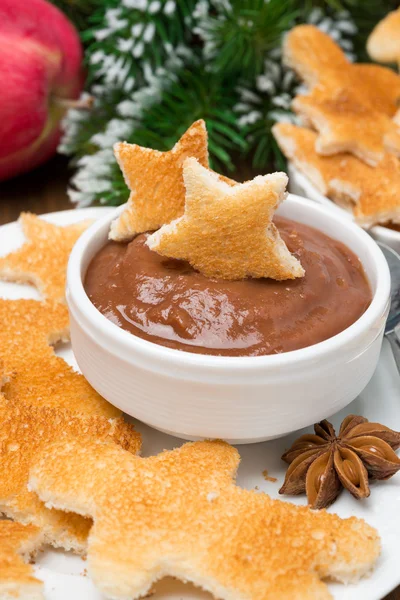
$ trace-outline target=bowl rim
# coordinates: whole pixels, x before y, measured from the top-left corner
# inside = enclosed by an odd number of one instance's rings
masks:
[[[327,207],[333,209],[346,218],[357,224],[355,221],[351,211],[348,211],[341,206],[332,201],[328,196],[326,196],[317,189],[306,175],[299,170],[290,160],[288,166],[290,174],[290,178],[300,180],[300,183],[306,185],[305,193],[309,194],[313,194],[318,202]],[[371,231],[381,238],[385,238],[387,244],[389,240],[395,242],[400,243],[400,232],[382,225],[374,225],[370,227],[365,227],[365,231]]]
[[[375,263],[377,275],[376,289],[369,307],[352,325],[334,336],[316,344],[304,348],[273,355],[247,356],[219,356],[188,352],[163,346],[141,338],[119,327],[102,314],[92,303],[87,295],[83,285],[82,264],[87,248],[97,234],[119,214],[123,211],[125,205],[118,207],[115,212],[108,213],[94,223],[80,236],[70,255],[67,271],[67,301],[69,308],[82,327],[82,321],[86,322],[86,327],[93,328],[103,340],[107,339],[113,347],[123,351],[121,360],[129,360],[129,354],[138,353],[147,360],[159,361],[165,365],[191,366],[205,369],[230,371],[239,369],[247,372],[301,365],[305,362],[314,361],[339,352],[350,343],[367,332],[372,325],[381,317],[388,308],[390,297],[390,272],[382,251],[371,237],[351,220],[328,207],[297,195],[289,193],[288,198],[320,214],[325,218],[336,220],[340,226],[351,230],[352,234],[360,239]],[[369,283],[371,277],[366,273]],[[357,345],[357,354],[361,350]]]

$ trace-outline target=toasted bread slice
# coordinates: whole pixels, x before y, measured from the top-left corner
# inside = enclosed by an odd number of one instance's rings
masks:
[[[0,277],[4,280],[33,284],[42,295],[44,299],[54,300],[60,302],[65,302],[65,289],[67,264],[70,253],[75,242],[91,222],[84,221],[68,226],[62,227],[49,223],[33,214],[27,213],[21,213],[19,220],[26,240],[22,247],[4,257],[0,257]]]
[[[182,164],[187,157],[196,157],[203,166],[208,166],[207,131],[203,120],[198,120],[187,130],[171,150],[167,152],[163,152],[124,142],[118,143],[114,146],[114,152],[128,186],[131,191],[127,206],[121,215],[112,223],[109,237],[116,241],[129,241],[138,233],[155,230],[181,216],[184,210],[185,196],[182,174]]]
[[[0,600],[42,600],[44,599],[42,582],[35,578],[32,567],[27,563],[37,550],[42,546],[43,540],[43,536],[39,528],[31,525],[26,526],[6,520],[0,520]]]
[[[101,592],[114,599],[139,598],[147,593],[155,581],[169,575],[191,582],[225,600],[257,599],[304,600],[330,598],[330,594],[322,579],[330,578],[341,582],[356,581],[371,570],[380,552],[379,536],[375,530],[359,518],[342,519],[325,511],[315,511],[270,498],[266,494],[245,490],[235,486],[233,478],[239,464],[239,454],[234,448],[222,442],[201,442],[186,444],[179,449],[143,459],[134,456],[112,444],[72,440],[67,444],[56,444],[31,468],[30,485],[47,505],[57,509],[74,511],[95,519],[89,540],[88,573]]]
[[[46,454],[50,443],[58,440],[67,445],[74,439],[88,440],[92,439],[109,440],[134,453],[139,451],[141,443],[140,435],[129,425],[120,418],[110,420],[103,416],[94,416],[90,417],[74,414],[66,410],[26,405],[22,402],[11,402],[0,395],[0,511],[10,518],[24,524],[33,524],[40,528],[46,542],[56,547],[60,547],[80,553],[85,553],[87,536],[92,522],[75,514],[70,514],[46,508],[36,495],[27,489],[29,470],[39,455]]]
[[[50,406],[63,408],[89,415],[103,415],[110,418],[120,417],[121,412],[107,402],[93,389],[82,375],[76,372],[61,358],[56,356],[52,345],[69,340],[69,328],[68,311],[65,305],[52,302],[39,302],[32,300],[8,300],[0,299],[0,357],[4,362],[6,372],[15,374],[4,387],[4,392],[7,398],[17,400],[22,398],[24,402],[40,406]]]
[[[400,7],[398,9],[387,14],[375,27],[368,38],[367,45],[367,50],[370,57],[377,62],[388,63],[400,63]]]
[[[394,118],[397,111],[400,94],[400,77],[389,69],[376,65],[360,65],[350,63],[339,47],[328,35],[311,25],[301,25],[292,29],[286,38],[284,45],[284,62],[295,70],[309,86],[308,94],[296,96],[293,102],[293,108],[304,120],[306,124],[311,124],[319,133],[315,141],[315,150],[322,155],[331,155],[343,152],[351,153],[372,166],[381,161],[386,150],[400,157],[400,129]]]
[[[275,173],[254,179],[243,184],[232,185],[223,180],[215,173],[204,167],[195,158],[188,158],[183,165],[183,174],[186,191],[185,213],[182,217],[163,227],[148,238],[146,242],[149,247],[160,254],[168,257],[187,260],[193,267],[208,277],[215,277],[225,279],[242,279],[246,277],[268,277],[280,280],[304,276],[304,270],[299,262],[288,250],[272,220],[275,211],[286,195],[287,176],[283,173]]]
[[[109,412],[102,410],[103,400],[99,397],[101,402],[98,406],[93,402],[82,409],[74,394],[77,388],[72,385],[65,402],[60,397],[58,403],[46,407],[47,398],[45,393],[39,398],[28,396],[28,403],[12,389],[13,379],[18,380],[18,369],[11,376],[0,361],[0,381],[6,391],[11,389],[12,399],[6,398],[0,391],[0,512],[13,519],[25,524],[34,524],[40,528],[48,543],[81,553],[85,552],[87,536],[92,522],[75,515],[70,515],[46,509],[36,496],[27,489],[29,469],[38,452],[42,452],[48,444],[62,438],[66,442],[72,437],[108,439],[135,453],[139,451],[141,444],[141,436],[120,417],[111,419]],[[44,323],[38,318],[36,325]],[[62,370],[60,379],[64,381]],[[68,393],[68,385],[64,390]]]
[[[337,203],[353,213],[357,222],[364,227],[368,228],[378,223],[400,223],[400,166],[398,158],[386,152],[381,162],[375,167],[371,167],[350,154],[343,153],[328,157],[320,156],[315,149],[317,134],[313,131],[290,124],[281,123],[273,126],[273,133],[280,147],[285,155],[313,184],[321,193],[328,196]]]

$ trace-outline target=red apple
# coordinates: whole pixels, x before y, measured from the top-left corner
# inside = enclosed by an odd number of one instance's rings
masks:
[[[60,136],[60,120],[65,113],[68,101],[78,98],[83,85],[82,64],[82,50],[78,34],[67,18],[54,6],[45,0],[0,0],[0,181],[4,180],[26,171],[42,163],[55,153]]]

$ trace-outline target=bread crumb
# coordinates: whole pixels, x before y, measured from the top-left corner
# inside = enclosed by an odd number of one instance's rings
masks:
[[[266,481],[272,482],[276,482],[277,480],[277,478],[273,477],[271,477],[268,475],[268,471],[265,469],[262,473],[263,476]]]

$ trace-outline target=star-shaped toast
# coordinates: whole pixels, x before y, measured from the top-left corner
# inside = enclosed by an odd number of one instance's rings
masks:
[[[90,223],[86,221],[63,227],[52,224],[30,213],[21,213],[19,220],[26,239],[25,243],[17,250],[5,256],[0,258],[0,279],[21,283],[29,283],[35,286],[45,299],[50,299],[60,302],[65,302],[65,293],[66,271],[68,259],[73,246],[78,238]]]
[[[265,494],[239,488],[235,485],[234,478],[239,462],[238,451],[224,442],[197,442],[148,458],[139,458],[106,443],[83,444],[78,441],[52,446],[48,459],[42,458],[31,470],[30,485],[47,505],[74,511],[94,519],[88,545],[88,573],[102,593],[114,599],[139,598],[146,594],[154,582],[168,575],[190,582],[212,593],[215,597],[230,600],[278,598],[284,600],[331,597],[322,579],[330,578],[344,582],[357,580],[370,570],[380,552],[378,533],[359,518],[343,519],[323,511],[318,512],[270,498]]]
[[[0,300],[0,356],[3,360],[0,370],[0,379],[5,397],[0,393],[0,511],[17,520],[26,523],[34,523],[43,529],[50,543],[83,552],[90,523],[75,516],[52,513],[46,510],[33,494],[29,494],[26,489],[30,462],[41,445],[70,434],[91,435],[103,439],[108,436],[135,452],[140,447],[140,436],[122,420],[120,411],[106,402],[88,383],[83,376],[75,372],[62,358],[55,356],[53,348],[49,345],[68,338],[68,312],[65,305],[52,302],[39,302],[32,300]]]
[[[350,152],[368,164],[375,165],[383,158],[385,150],[400,156],[400,128],[393,119],[397,111],[400,94],[400,77],[389,69],[375,65],[360,65],[350,63],[340,49],[330,37],[312,25],[301,25],[292,29],[286,38],[284,45],[284,62],[295,70],[310,88],[308,94],[296,96],[293,102],[293,108],[304,120],[306,124],[310,124],[319,132],[315,144],[316,151],[322,155],[330,155],[341,152]]]
[[[52,346],[61,341],[67,341],[69,337],[68,309],[65,305],[52,302],[40,302],[32,300],[6,300],[0,298],[0,357],[4,362],[6,371],[11,374],[4,388],[4,392],[9,400],[22,398],[24,402],[40,406],[50,406],[64,408],[87,415],[102,415],[109,418],[119,417],[122,413],[103,399],[90,385],[82,375],[76,372],[60,357],[56,356]]]
[[[370,57],[377,62],[388,63],[395,63],[400,64],[400,8],[387,14],[375,27],[369,37],[367,43],[367,50]]]
[[[43,542],[43,536],[39,528],[31,525],[25,525],[5,520],[0,520],[0,598],[4,600],[10,600],[14,598],[17,600],[43,600],[43,583],[34,577],[32,568],[27,562],[36,551],[39,550]]]
[[[339,204],[352,211],[357,222],[364,227],[369,227],[378,223],[400,223],[400,164],[398,158],[386,152],[383,158],[376,167],[370,167],[352,155],[343,153],[332,156],[320,156],[315,149],[315,143],[317,134],[313,131],[290,124],[281,123],[273,126],[273,133],[281,149],[286,156],[314,185],[322,194],[326,195]]]
[[[38,526],[43,533],[47,543],[81,553],[85,551],[87,537],[91,524],[90,520],[77,515],[47,509],[33,492],[27,490],[29,470],[39,455],[47,454],[47,447],[56,441],[66,444],[75,439],[87,439],[108,440],[120,445],[130,452],[136,453],[140,450],[141,440],[140,436],[132,427],[121,419],[111,419],[97,415],[91,416],[79,414],[60,408],[40,407],[26,404],[22,401],[9,401],[0,393],[0,512],[17,521]]]
[[[182,175],[182,165],[187,157],[196,157],[203,166],[208,167],[208,156],[207,133],[204,120],[195,121],[170,151],[163,152],[124,142],[118,143],[114,146],[114,152],[128,186],[131,191],[127,206],[121,215],[112,223],[109,238],[118,241],[129,241],[139,233],[149,231],[153,231],[179,217],[183,214],[185,201],[185,193]]]
[[[188,158],[183,165],[183,175],[186,191],[185,213],[182,217],[163,227],[148,238],[146,242],[150,249],[162,255],[172,258],[185,260],[206,276],[233,280],[249,277],[268,277],[280,280],[301,277],[305,274],[300,263],[288,250],[272,220],[274,212],[286,195],[287,176],[283,173],[260,176],[243,184],[232,185],[221,179],[219,175],[203,167],[195,158]]]

